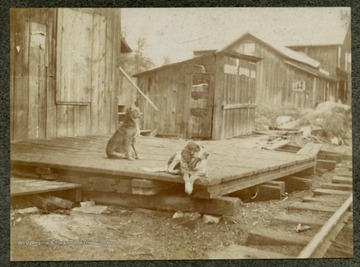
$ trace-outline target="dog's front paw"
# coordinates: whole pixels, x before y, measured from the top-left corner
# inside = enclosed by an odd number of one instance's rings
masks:
[[[142,159],[138,156],[136,156],[135,159],[137,160]]]
[[[131,161],[135,161],[135,158],[131,157],[126,158]]]
[[[193,189],[193,185],[189,182],[185,183],[185,192],[189,195],[192,193]]]
[[[167,171],[171,174],[179,174],[180,172],[180,170],[169,170]]]

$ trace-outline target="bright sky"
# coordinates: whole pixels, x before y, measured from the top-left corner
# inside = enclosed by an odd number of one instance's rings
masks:
[[[146,40],[145,56],[153,60],[156,66],[162,65],[165,56],[169,57],[172,63],[191,58],[193,50],[212,49],[220,49],[236,39],[246,32],[250,32],[261,38],[284,45],[302,43],[327,43],[336,42],[340,37],[344,37],[347,19],[341,19],[340,12],[350,15],[350,8],[337,7],[335,8],[129,8],[122,8],[122,29],[125,34],[125,38],[132,48],[136,49],[136,40],[143,36]]]

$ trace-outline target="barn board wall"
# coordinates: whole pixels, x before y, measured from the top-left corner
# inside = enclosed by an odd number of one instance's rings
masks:
[[[318,61],[321,62],[321,66],[324,70],[328,71],[331,75],[336,76],[336,68],[338,64],[338,46],[336,45],[329,45],[327,46],[317,46],[301,47],[297,47],[293,48],[293,50],[305,53],[306,54],[310,57],[313,58]]]
[[[154,103],[158,107],[159,111],[155,111],[147,101],[142,96],[138,95],[138,103],[139,107],[144,114],[141,128],[151,130],[157,129],[160,134],[181,136],[186,137],[188,130],[188,126],[190,95],[190,91],[187,85],[190,84],[190,75],[194,65],[203,65],[207,74],[214,74],[214,70],[215,57],[211,55],[205,58],[196,59],[177,64],[172,65],[145,73],[141,75],[137,76],[137,83],[139,87]]]
[[[11,133],[11,140],[16,139],[24,139],[42,137],[53,137],[56,133],[56,127],[55,122],[56,110],[54,102],[55,83],[54,85],[55,72],[54,55],[56,20],[56,13],[55,9],[27,9],[11,9],[10,12],[10,50],[11,64],[10,69],[11,73],[10,86],[11,117],[10,121]]]
[[[322,80],[326,84],[326,79],[310,74],[307,72],[285,63],[285,58],[279,53],[269,46],[252,37],[245,37],[245,38],[236,43],[229,48],[237,52],[241,52],[243,48],[242,45],[246,42],[255,42],[255,50],[253,55],[262,59],[257,64],[257,77],[256,81],[257,91],[257,102],[258,106],[282,106],[280,105],[291,107],[313,107],[314,103],[319,103],[324,99],[329,99],[330,95],[316,99],[320,95],[318,90],[323,90],[322,87],[314,87],[314,79]],[[292,91],[293,83],[298,81],[302,81],[306,82],[306,92],[296,92]],[[329,82],[329,89],[325,92],[331,92],[335,97],[338,93],[334,91],[337,83]]]
[[[61,71],[69,57],[62,57],[62,53],[70,53],[71,42],[61,39],[62,23],[61,11],[58,18],[58,9],[48,9],[11,9],[10,14],[10,52],[11,62],[10,97],[11,117],[10,122],[11,140],[46,137],[88,135],[97,133],[102,134],[113,132],[117,126],[117,100],[120,94],[124,98],[134,97],[124,92],[120,82],[120,74],[118,67],[120,62],[119,55],[121,47],[120,24],[120,13],[118,9],[70,9],[77,16],[91,17],[86,26],[92,41],[95,33],[99,42],[95,48],[91,43],[84,46],[89,51],[87,61],[90,79],[82,80],[70,79],[64,80]],[[90,87],[85,92],[91,95],[80,95],[77,89],[69,92],[58,90],[59,82],[76,87],[82,82],[90,83]],[[41,42],[41,38],[45,39],[43,47],[30,47],[31,37],[35,43]],[[62,99],[58,97],[59,92],[74,94],[69,97]],[[40,32],[39,39],[34,37],[36,32]]]
[[[231,138],[237,136],[249,134],[254,130],[255,111],[256,103],[256,63],[241,59],[224,56],[223,78],[224,83],[223,86],[223,97],[221,114],[222,112],[222,129],[220,133],[220,139]],[[229,65],[235,68],[236,73],[228,73],[224,68]],[[238,66],[233,66],[234,62],[237,62]],[[217,90],[221,90],[218,87]]]

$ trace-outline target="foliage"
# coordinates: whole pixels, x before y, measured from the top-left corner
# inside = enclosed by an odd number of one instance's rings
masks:
[[[121,59],[121,66],[130,76],[135,74],[149,70],[155,67],[154,66],[154,65],[150,58],[145,57],[144,52],[146,45],[146,39],[141,37],[139,37],[137,41],[135,50],[131,53],[122,54],[120,57]]]

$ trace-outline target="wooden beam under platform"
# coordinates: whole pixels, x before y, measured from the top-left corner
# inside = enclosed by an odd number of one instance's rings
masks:
[[[92,192],[91,197],[96,203],[104,205],[118,205],[126,207],[152,209],[156,210],[173,211],[193,212],[197,212],[206,214],[221,215],[233,216],[237,214],[240,204],[240,199],[232,197],[217,197],[213,199],[199,199],[193,198],[185,194],[162,194],[151,196],[112,193],[96,192]]]

